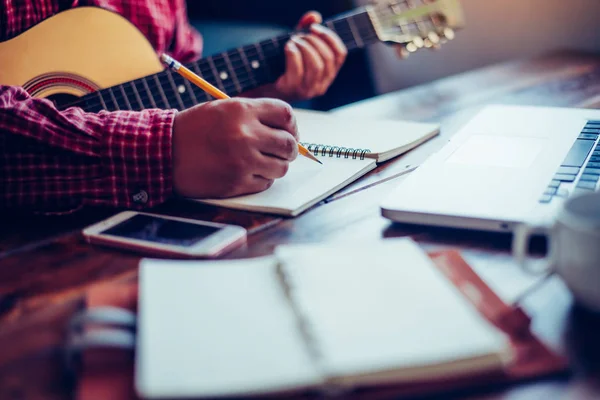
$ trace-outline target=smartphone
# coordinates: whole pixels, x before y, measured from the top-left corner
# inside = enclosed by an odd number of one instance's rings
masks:
[[[190,258],[213,258],[223,254],[245,243],[247,235],[246,229],[238,226],[216,223],[131,211],[125,211],[103,221],[83,229],[83,235],[89,243],[111,246],[142,252],[151,255]]]

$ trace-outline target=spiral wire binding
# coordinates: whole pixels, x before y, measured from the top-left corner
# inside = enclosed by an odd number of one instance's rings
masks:
[[[317,155],[341,158],[342,157],[355,159],[359,158],[363,161],[366,155],[372,151],[369,149],[365,149],[345,147],[326,145],[322,144],[301,142],[301,144],[314,154]]]
[[[318,342],[312,331],[310,321],[304,314],[296,301],[297,297],[292,277],[291,270],[286,272],[286,268],[281,264],[277,264],[276,274],[284,290],[285,295],[291,308],[296,316],[297,325],[304,339],[307,348],[321,377],[323,377],[323,383],[320,388],[320,394],[324,397],[338,397],[348,392],[350,388],[336,384],[326,371],[321,361],[323,357],[322,352],[319,348]]]

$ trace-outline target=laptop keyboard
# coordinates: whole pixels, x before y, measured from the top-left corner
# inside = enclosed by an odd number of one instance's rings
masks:
[[[576,194],[595,191],[599,189],[600,173],[600,143],[598,139],[600,135],[600,121],[588,121],[588,122],[576,140],[550,183],[540,198],[540,203],[550,203],[554,197],[560,197],[565,198],[571,195]]]

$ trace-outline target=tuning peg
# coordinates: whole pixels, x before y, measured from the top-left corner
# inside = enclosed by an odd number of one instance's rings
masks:
[[[432,45],[435,45],[439,43],[440,41],[440,37],[437,33],[432,31],[433,32],[429,32],[428,37],[429,40],[431,41]]]
[[[424,39],[424,46],[425,48],[429,48],[433,47],[433,44],[429,38],[425,38],[427,39]]]
[[[455,37],[455,33],[453,29],[446,27],[445,29],[444,27],[443,36],[448,40],[453,40]]]
[[[413,53],[417,51],[418,49],[417,45],[414,44],[416,43],[410,42],[406,44],[406,50],[411,53]]]
[[[424,42],[423,38],[419,37],[420,36],[415,36],[413,39],[412,43],[418,48],[423,48],[424,46]]]

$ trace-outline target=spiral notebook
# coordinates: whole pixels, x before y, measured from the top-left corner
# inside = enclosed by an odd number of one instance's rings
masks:
[[[411,150],[439,133],[440,125],[403,121],[340,117],[330,113],[304,110],[295,110],[300,136],[301,143],[319,157],[323,165],[299,156],[292,164],[286,176],[278,180],[267,190],[260,193],[225,199],[198,199],[197,201],[209,204],[242,210],[278,214],[288,216],[295,216],[359,178],[376,167],[377,163],[385,161]]]
[[[293,391],[350,388],[385,384],[410,385],[462,379],[503,370],[512,357],[510,342],[505,334],[489,323],[411,239],[391,239],[370,244],[279,246],[273,257],[228,261],[183,261],[143,260],[140,269],[140,290],[138,300],[138,324],[135,367],[135,386],[139,395],[145,398],[209,397],[276,394]]]

